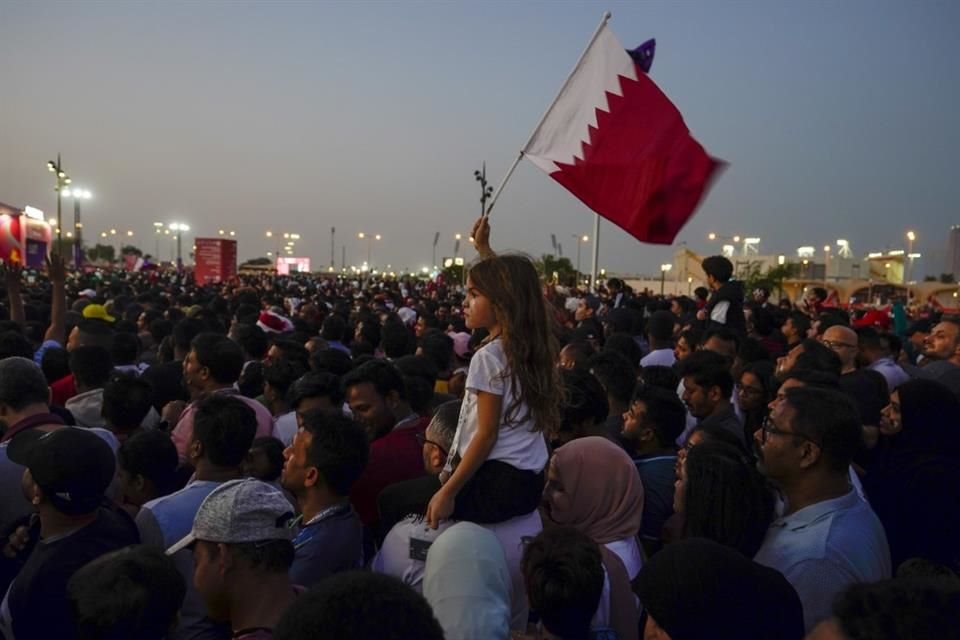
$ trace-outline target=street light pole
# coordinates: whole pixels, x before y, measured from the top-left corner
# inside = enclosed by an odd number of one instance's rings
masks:
[[[160,257],[159,252],[160,236],[162,232],[163,224],[162,222],[154,222],[153,226],[155,229],[155,252],[154,257],[158,265],[162,262],[162,258]]]
[[[55,174],[57,182],[55,188],[57,195],[57,220],[55,254],[59,257],[62,253],[62,245],[61,241],[62,237],[62,222],[61,193],[64,188],[71,183],[71,179],[67,176],[62,167],[61,155],[58,152],[57,161],[48,161],[48,170]]]
[[[666,274],[672,269],[672,264],[665,263],[661,265],[661,288],[660,293],[661,297],[664,296],[665,288],[665,280]]]
[[[579,284],[581,265],[581,253],[582,243],[589,242],[589,236],[585,235],[581,236],[574,234],[570,237],[572,237],[576,240],[578,249],[577,254],[577,260],[576,267],[578,283]]]
[[[907,277],[906,279],[908,283],[912,281],[913,252],[913,243],[916,238],[915,232],[911,230],[906,233],[908,241],[908,254]]]
[[[182,233],[185,231],[189,231],[190,227],[184,223],[174,222],[169,224],[168,228],[176,233],[176,245],[177,249],[176,253],[177,267],[178,271],[182,271],[183,267],[182,252]]]
[[[77,188],[67,188],[62,190],[62,196],[74,199],[74,233],[67,236],[73,236],[74,242],[74,264],[77,269],[82,268],[83,260],[82,228],[81,213],[81,200],[91,198],[91,191]]]

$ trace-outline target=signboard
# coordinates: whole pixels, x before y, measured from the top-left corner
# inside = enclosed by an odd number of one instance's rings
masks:
[[[196,238],[194,277],[198,285],[213,283],[219,283],[234,277],[237,273],[237,241],[220,238]]]
[[[291,273],[310,273],[310,258],[302,257],[278,257],[276,266],[278,275],[288,275]]]

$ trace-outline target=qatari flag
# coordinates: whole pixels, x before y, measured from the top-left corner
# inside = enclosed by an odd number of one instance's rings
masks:
[[[525,156],[597,213],[619,226],[639,240],[650,243],[670,244],[694,212],[724,163],[712,158],[690,134],[679,111],[651,80],[631,54],[623,48],[604,23],[523,152]]]

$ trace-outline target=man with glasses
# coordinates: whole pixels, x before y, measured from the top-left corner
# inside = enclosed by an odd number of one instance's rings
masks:
[[[857,369],[857,358],[860,351],[859,334],[850,328],[839,324],[826,329],[821,338],[821,343],[835,352],[842,362],[841,376],[839,381],[840,389],[854,399],[860,415],[862,425],[871,435],[870,440],[874,441],[877,434],[881,411],[889,403],[889,388],[886,380],[880,372],[866,368]]]
[[[858,354],[858,336],[856,332],[848,327],[836,325],[826,329],[821,338],[821,342],[836,353],[840,359],[842,364],[841,376],[853,372],[857,369],[856,359]]]
[[[848,472],[853,455],[862,442],[862,433],[856,408],[851,399],[841,392],[820,388],[802,387],[788,389],[784,399],[775,407],[767,421],[754,435],[759,470],[779,488],[784,502],[778,517],[772,524],[755,560],[780,571],[795,588],[803,604],[806,631],[830,615],[832,602],[835,596],[852,583],[877,581],[891,576],[891,561],[886,537],[879,519],[851,487]]]
[[[425,431],[415,435],[421,446],[425,476],[396,483],[385,488],[380,494],[377,502],[379,514],[380,534],[377,540],[382,540],[392,527],[410,514],[424,514],[429,501],[440,487],[439,476],[445,465],[457,426],[460,411],[461,401],[453,400],[440,405]]]

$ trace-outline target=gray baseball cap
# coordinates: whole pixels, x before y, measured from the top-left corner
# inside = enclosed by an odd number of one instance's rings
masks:
[[[190,533],[166,551],[167,555],[172,555],[199,540],[218,543],[232,544],[281,540],[292,540],[294,532],[289,525],[294,516],[291,504],[280,490],[264,482],[251,478],[225,482],[210,493],[200,505]]]

